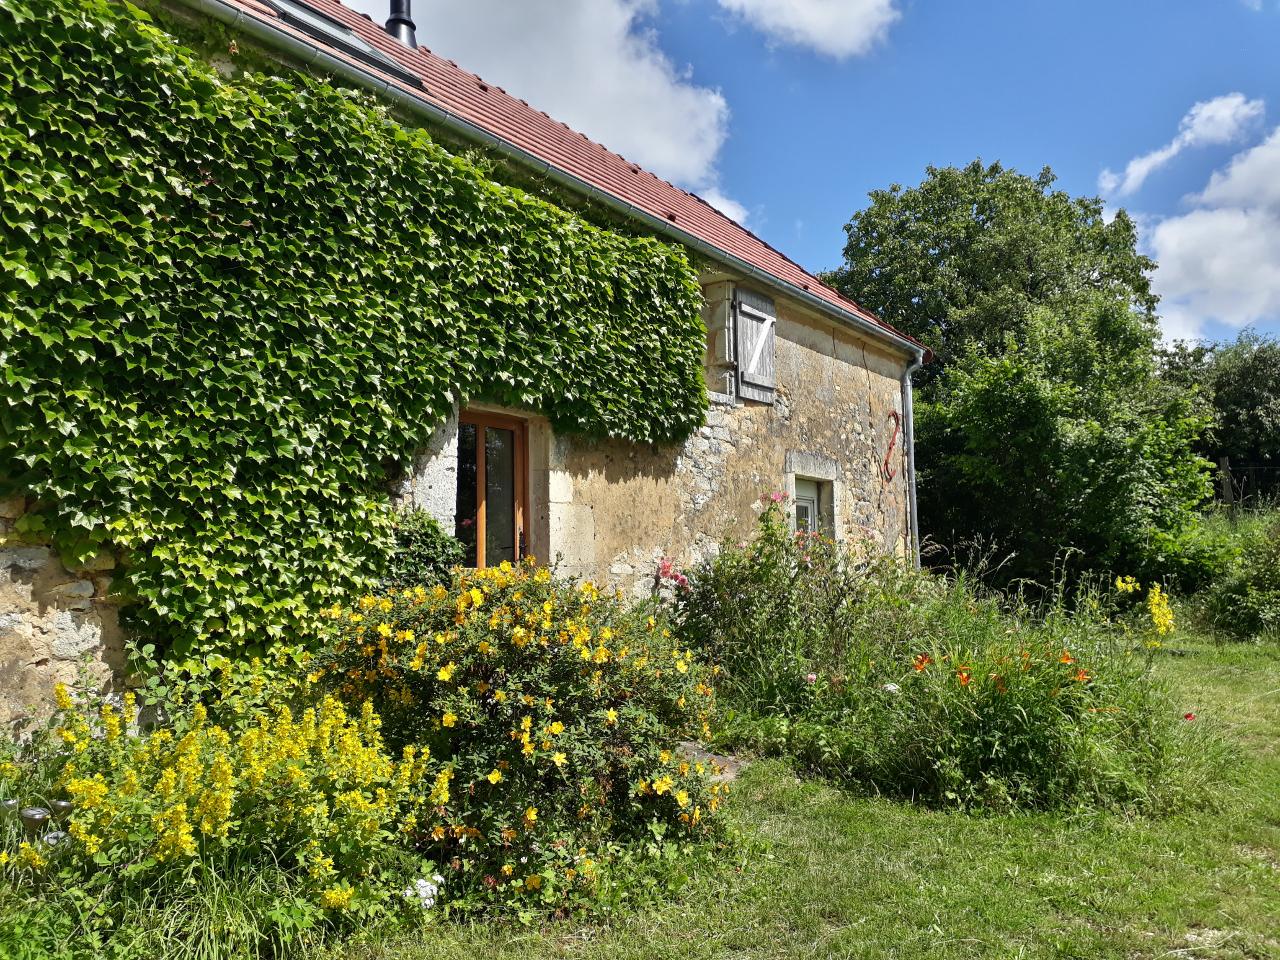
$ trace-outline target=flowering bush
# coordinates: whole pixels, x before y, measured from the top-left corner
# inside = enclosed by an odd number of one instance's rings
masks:
[[[116,910],[129,903],[174,897],[209,877],[277,876],[281,895],[264,905],[266,935],[282,923],[297,930],[346,925],[345,917],[384,915],[403,907],[397,893],[410,866],[403,861],[403,823],[425,802],[420,786],[428,774],[429,755],[409,747],[393,758],[386,750],[372,706],[353,714],[332,694],[297,709],[285,703],[265,707],[253,693],[245,701],[217,703],[218,723],[204,704],[170,700],[165,725],[141,729],[135,696],[129,692],[115,702],[72,693],[60,684],[55,693],[59,708],[45,729],[0,766],[0,796],[51,812],[46,824],[30,829],[12,815],[0,827],[0,865],[17,890],[100,896]],[[112,909],[90,919],[111,928],[119,919]]]
[[[636,838],[686,840],[705,836],[723,789],[709,783],[710,769],[681,755],[680,738],[708,734],[714,693],[692,652],[679,646],[654,610],[631,608],[587,582],[562,582],[531,562],[477,571],[456,571],[450,585],[398,590],[327,610],[336,630],[331,648],[317,660],[314,678],[346,702],[371,705],[383,719],[384,733],[397,748],[416,749],[436,762],[426,807],[403,825],[412,847],[441,868],[454,895],[554,904],[589,895],[616,845]]]
[[[1173,627],[1166,594],[1153,586],[1140,625],[1107,623],[1119,610],[1112,597],[1084,589],[1069,605],[1063,596],[1036,608],[1014,597],[983,594],[961,576],[948,578],[918,573],[895,561],[865,558],[825,537],[789,531],[783,508],[769,499],[752,542],[724,545],[719,555],[690,573],[690,588],[674,599],[676,624],[722,671],[721,693],[728,707],[723,742],[792,756],[803,766],[869,790],[941,803],[999,806],[1161,803],[1189,782],[1178,773],[1182,729],[1148,673],[1149,659],[1161,633]]]
[[[189,939],[234,955],[296,952],[328,932],[367,922],[427,922],[443,913],[499,905],[528,915],[615,903],[680,876],[670,865],[709,834],[725,788],[710,782],[713,769],[680,753],[681,738],[708,734],[714,696],[698,660],[676,644],[657,610],[631,608],[588,583],[559,581],[530,563],[477,572],[455,572],[450,584],[399,590],[324,611],[333,628],[317,654],[279,648],[270,658],[247,663],[216,657],[172,664],[138,693],[111,700],[58,687],[56,714],[23,743],[0,743],[0,802],[0,851],[0,954],[12,939],[66,944],[72,955],[153,955]],[[44,822],[25,825],[19,807],[44,807]],[[13,920],[5,900],[26,904]]]

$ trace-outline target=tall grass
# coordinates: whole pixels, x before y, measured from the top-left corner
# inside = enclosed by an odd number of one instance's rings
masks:
[[[945,804],[996,807],[1037,807],[1079,805],[1167,808],[1198,792],[1211,770],[1193,757],[1213,752],[1190,743],[1196,732],[1170,706],[1148,668],[1160,645],[1138,605],[1128,614],[1122,599],[1095,588],[1028,597],[986,592],[963,573],[945,577],[919,573],[898,562],[860,558],[826,538],[790,534],[780,508],[768,507],[755,540],[743,546],[726,545],[720,555],[693,572],[689,589],[678,598],[680,627],[719,666],[722,701],[727,708],[722,739],[731,745],[792,756],[802,766],[866,790]]]
[[[0,886],[0,955],[9,960],[77,960],[89,956],[108,958],[164,957],[168,960],[241,960],[245,958],[281,958],[301,955],[353,927],[322,916],[307,900],[289,870],[273,870],[260,863],[233,865],[224,870],[205,870],[193,864],[184,881],[162,889],[103,884],[98,887],[54,884],[38,889]]]

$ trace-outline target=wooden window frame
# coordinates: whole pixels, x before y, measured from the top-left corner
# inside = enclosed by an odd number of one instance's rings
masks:
[[[515,487],[515,531],[514,557],[518,562],[525,554],[528,481],[528,430],[526,422],[517,418],[483,411],[464,410],[459,415],[459,424],[469,424],[477,428],[476,445],[476,569],[486,568],[487,512],[487,483],[484,434],[486,428],[511,430],[515,439],[514,461]]]

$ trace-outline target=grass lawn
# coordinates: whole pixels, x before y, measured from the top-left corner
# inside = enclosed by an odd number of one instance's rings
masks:
[[[1159,666],[1183,710],[1195,712],[1197,722],[1219,731],[1241,755],[1236,775],[1220,787],[1218,807],[1159,819],[1110,815],[972,815],[924,810],[904,803],[855,798],[819,783],[799,781],[783,764],[762,761],[743,772],[728,814],[745,839],[740,864],[705,871],[673,901],[608,924],[563,923],[528,929],[506,924],[443,929],[396,943],[346,946],[342,960],[446,960],[450,958],[748,958],[796,957],[957,958],[1012,957],[1107,958],[1280,958],[1280,645],[1214,647],[1187,644],[1184,656],[1164,656]]]

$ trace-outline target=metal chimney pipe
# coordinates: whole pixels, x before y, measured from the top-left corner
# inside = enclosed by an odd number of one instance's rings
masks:
[[[418,45],[416,39],[416,26],[410,15],[410,0],[390,0],[390,15],[385,24],[386,32],[410,49],[416,49]]]

